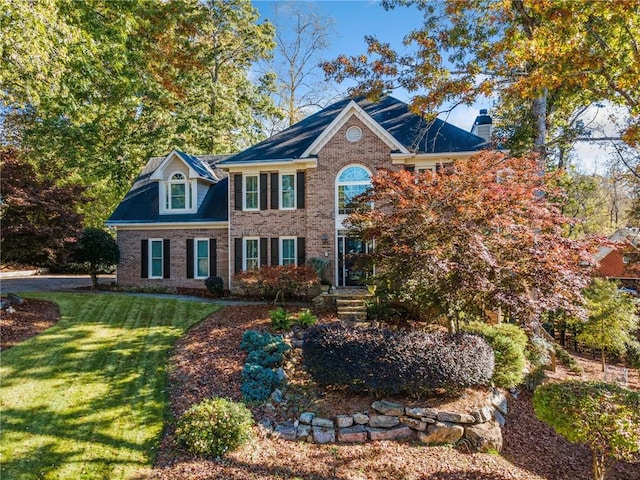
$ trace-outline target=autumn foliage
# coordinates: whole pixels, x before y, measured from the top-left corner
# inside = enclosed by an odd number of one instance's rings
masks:
[[[269,266],[265,265],[256,270],[252,270],[238,273],[233,280],[235,284],[246,296],[271,300],[310,299],[319,293],[319,279],[315,271],[309,266],[286,265],[282,266]]]
[[[347,219],[348,225],[365,240],[374,240],[376,247],[370,258],[376,265],[378,289],[391,292],[392,297],[418,309],[431,318],[444,315],[451,319],[464,315],[482,318],[486,312],[500,310],[524,322],[537,319],[540,313],[561,308],[583,316],[581,291],[588,283],[595,243],[584,240],[578,241],[563,237],[563,229],[570,219],[563,216],[551,198],[562,198],[560,192],[550,190],[549,183],[538,171],[535,157],[513,158],[504,153],[486,151],[454,164],[453,168],[441,173],[424,173],[380,171],[372,180],[372,188],[361,198],[363,206]]]

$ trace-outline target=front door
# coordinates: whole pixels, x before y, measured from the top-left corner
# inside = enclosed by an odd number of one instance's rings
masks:
[[[338,236],[337,240],[338,248],[338,281],[337,285],[340,287],[355,286],[365,286],[366,278],[372,272],[359,262],[359,256],[370,251],[369,246],[366,242],[355,238],[344,236]]]

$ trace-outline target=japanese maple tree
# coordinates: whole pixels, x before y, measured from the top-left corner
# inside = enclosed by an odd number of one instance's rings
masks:
[[[442,315],[448,317],[450,330],[456,330],[456,318],[484,317],[487,311],[501,310],[524,322],[535,321],[543,311],[564,309],[584,318],[582,290],[589,283],[594,242],[566,238],[562,232],[571,219],[562,215],[558,206],[551,199],[562,197],[536,168],[536,156],[513,158],[504,153],[487,151],[456,163],[444,172],[379,171],[372,179],[372,188],[359,199],[360,207],[346,220],[355,235],[375,242],[375,249],[369,259],[375,263],[377,275],[373,280],[380,290],[387,290],[394,299],[433,318]]]

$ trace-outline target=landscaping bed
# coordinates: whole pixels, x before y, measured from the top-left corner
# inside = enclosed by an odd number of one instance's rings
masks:
[[[152,475],[156,479],[202,479],[206,478],[237,479],[301,478],[308,479],[494,479],[556,479],[587,480],[591,478],[591,453],[587,448],[569,443],[534,417],[529,393],[523,392],[516,398],[509,398],[509,412],[504,430],[503,455],[463,453],[451,447],[426,447],[415,441],[380,441],[367,444],[343,444],[323,445],[287,441],[271,437],[264,429],[256,427],[256,440],[220,461],[201,459],[186,452],[176,442],[171,424],[166,430]],[[179,416],[191,405],[211,396],[221,396],[241,402],[241,375],[245,354],[239,347],[244,331],[248,329],[266,329],[270,323],[268,313],[272,306],[238,306],[226,308],[190,330],[176,345],[170,375],[171,410],[174,416]],[[348,394],[340,389],[318,389],[313,387],[293,358],[287,370],[294,368],[297,373],[290,378],[291,389],[299,396],[284,411],[275,405],[273,409],[256,406],[250,407],[257,422],[269,417],[282,419],[297,411],[309,409],[330,418],[336,414],[367,409],[375,398]],[[608,480],[640,480],[640,464],[618,463],[608,475]],[[450,407],[475,404],[477,392],[470,391],[460,398],[434,398],[434,404]],[[337,321],[330,313],[320,316],[320,322]],[[560,368],[553,377],[560,379],[570,376]]]
[[[14,312],[10,313],[3,311],[0,314],[0,350],[5,350],[23,341],[40,333],[55,324],[60,318],[60,311],[58,305],[53,302],[43,300],[31,299],[26,299],[22,305],[12,305]]]

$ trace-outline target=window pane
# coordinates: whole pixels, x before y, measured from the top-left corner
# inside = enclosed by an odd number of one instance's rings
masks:
[[[198,240],[197,243],[197,257],[199,258],[208,257],[208,241],[204,240]]]
[[[342,172],[339,178],[338,182],[370,182],[370,176],[368,172],[364,168],[360,167],[352,166],[354,167],[349,167]]]
[[[258,241],[257,239],[250,239],[246,241],[246,269],[249,270],[257,269],[259,266]]]
[[[185,184],[171,184],[170,188],[171,190],[171,209],[182,209],[186,208],[185,196],[186,186]]]
[[[196,277],[207,277],[209,274],[209,244],[207,240],[196,240]]]
[[[281,175],[282,182],[281,186],[282,194],[282,208],[295,208],[295,186],[294,175]]]
[[[367,185],[340,185],[338,188],[338,202],[339,214],[350,214],[353,210],[350,205],[354,198],[363,193],[370,187]]]
[[[162,242],[160,241],[152,241],[151,244],[151,254],[152,258],[162,258]]]
[[[197,277],[207,277],[209,274],[208,269],[209,271],[209,263],[207,258],[199,258],[197,262]]]
[[[282,265],[288,265],[296,263],[295,252],[295,239],[282,239]]]
[[[152,267],[151,276],[154,277],[162,277],[162,259],[157,259],[153,258],[151,263]]]
[[[245,180],[245,192],[246,196],[245,201],[245,207],[248,209],[258,209],[258,176],[247,176]]]

